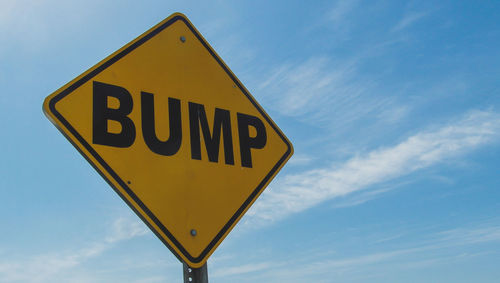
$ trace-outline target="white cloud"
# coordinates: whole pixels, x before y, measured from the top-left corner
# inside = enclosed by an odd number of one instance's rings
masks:
[[[259,90],[275,93],[274,100],[275,107],[285,115],[296,116],[307,114],[322,108],[321,106],[325,104],[326,100],[333,100],[345,86],[345,82],[352,72],[354,68],[353,64],[346,64],[333,70],[327,67],[332,64],[330,60],[324,57],[312,58],[302,63],[293,65],[286,64],[276,69],[273,75],[259,86]],[[326,94],[336,89],[339,90],[331,95]],[[351,97],[357,95],[354,92]]]
[[[338,25],[345,21],[346,18],[349,14],[356,6],[358,2],[357,0],[340,0],[335,3],[335,4],[332,9],[328,11],[327,18],[330,21],[334,23],[332,24]]]
[[[274,267],[276,267],[276,264],[268,262],[260,262],[258,263],[254,263],[236,266],[223,268],[221,269],[215,269],[215,270],[211,275],[211,276],[216,277],[220,277],[237,275],[254,272],[265,270]]]
[[[339,165],[335,164],[325,168],[311,170],[297,174],[285,176],[275,182],[247,213],[246,223],[251,221],[253,225],[271,222],[312,207],[327,200],[347,195],[354,192],[366,189],[373,185],[394,179],[453,157],[498,139],[500,132],[500,114],[494,112],[480,111],[473,111],[457,121],[436,129],[421,132],[392,147],[376,149],[366,154],[358,155]]]
[[[314,159],[314,158],[308,155],[302,154],[294,154],[291,158],[288,163],[288,165],[291,165],[302,166],[310,164]]]
[[[271,75],[258,86],[258,92],[263,93],[262,100],[284,115],[296,117],[303,121],[312,121],[315,126],[322,124],[338,129],[348,126],[351,122],[375,115],[383,109],[391,108],[394,99],[387,97],[379,97],[372,91],[367,91],[373,88],[374,83],[363,79],[357,73],[358,58],[354,58],[347,61],[336,61],[326,57],[314,57],[302,62],[294,64],[287,63],[276,68]]]
[[[411,110],[411,106],[402,104],[398,95],[381,91],[376,76],[367,77],[359,70],[364,58],[371,55],[361,51],[345,59],[336,59],[323,56],[312,57],[304,61],[295,63],[285,63],[277,67],[258,85],[256,93],[260,93],[260,98],[264,104],[283,115],[292,117],[297,120],[315,127],[334,130],[337,137],[351,131],[353,127],[360,127],[374,129],[392,125],[405,119]]]
[[[371,190],[365,191],[359,194],[353,195],[352,197],[343,199],[339,202],[334,204],[333,208],[339,208],[355,206],[360,205],[373,199],[380,194],[386,193],[387,192],[395,188],[401,184],[395,184],[397,185],[393,185],[385,187],[381,189]]]
[[[153,277],[149,277],[141,279],[132,282],[137,283],[160,283],[169,282],[167,278],[163,276],[151,276]]]
[[[309,262],[298,264],[294,263],[284,264],[277,264],[275,270],[271,271],[267,271],[263,274],[248,274],[262,278],[268,278],[273,276],[287,282],[303,282],[307,280],[318,282],[318,278],[328,278],[327,281],[320,280],[319,282],[330,282],[330,280],[342,282],[362,282],[373,281],[373,277],[377,277],[384,282],[387,280],[386,270],[428,269],[430,265],[435,267],[440,265],[453,263],[477,256],[477,254],[429,255],[425,253],[430,247],[424,247],[422,248],[399,249],[343,258],[328,260],[316,260]]]
[[[83,263],[87,260],[98,256],[114,245],[120,242],[144,235],[148,232],[144,224],[136,219],[119,218],[112,223],[112,230],[108,236],[103,240],[98,242],[94,242],[82,249],[59,252],[53,252],[34,256],[18,260],[12,258],[0,260],[0,282],[55,282],[61,275]],[[72,277],[72,282],[76,282],[76,278]]]
[[[149,230],[142,222],[138,221],[133,221],[129,219],[125,218],[119,218],[114,221],[112,226],[113,232],[106,238],[106,242],[111,244],[117,242],[121,241],[126,240],[147,234]]]
[[[0,33],[2,37],[0,40],[0,51],[7,46],[15,46],[18,53],[20,48],[32,51],[37,51],[51,46],[56,40],[66,37],[75,37],[75,29],[84,26],[88,27],[94,24],[98,15],[105,16],[107,3],[102,1],[74,1],[52,0],[38,1],[40,0],[8,0],[4,1],[0,0]]]
[[[393,124],[398,122],[404,118],[405,117],[406,117],[409,111],[408,106],[398,106],[400,107],[395,107],[384,110],[380,112],[377,116],[377,118],[387,123]]]
[[[405,15],[391,30],[393,32],[401,31],[415,23],[423,18],[429,14],[426,12],[413,12]]]
[[[347,282],[367,282],[368,278],[374,276],[382,278],[387,281],[386,270],[428,269],[430,266],[437,267],[441,265],[470,260],[476,257],[488,255],[489,250],[485,248],[481,250],[476,245],[486,243],[500,243],[500,228],[498,219],[492,219],[477,224],[469,224],[449,230],[434,231],[428,232],[429,226],[420,231],[416,240],[412,234],[396,232],[397,234],[386,233],[379,234],[379,239],[372,245],[363,249],[372,251],[358,253],[358,248],[353,248],[352,254],[332,253],[325,256],[324,252],[335,248],[335,245],[345,245],[337,239],[333,239],[313,252],[296,257],[292,260],[274,260],[270,268],[265,264],[255,263],[244,263],[239,266],[234,266],[224,269],[237,271],[241,270],[246,273],[243,282],[254,282],[265,279],[274,283],[273,279],[289,282],[328,282],[332,281]],[[353,244],[359,246],[359,241],[370,242],[373,235],[368,231]],[[226,273],[222,270],[218,277],[222,279],[230,277],[232,273]],[[383,243],[399,239],[396,243],[387,244]],[[347,253],[351,253],[348,245],[345,249]],[[245,272],[251,269],[255,266],[255,271]],[[325,280],[318,280],[318,278],[329,278]],[[294,257],[293,253],[287,257]]]
[[[493,226],[480,227],[472,229],[468,229],[460,228],[444,231],[440,233],[440,237],[442,237],[442,241],[446,243],[453,243],[457,245],[461,245],[481,243],[495,241],[500,241],[500,227],[497,225],[491,225]]]

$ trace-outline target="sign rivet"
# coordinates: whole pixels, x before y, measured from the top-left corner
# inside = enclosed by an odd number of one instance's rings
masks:
[[[196,236],[197,235],[197,231],[195,229],[191,229],[190,233],[192,236]]]
[[[187,39],[183,36],[180,36],[180,41],[184,43],[186,40]]]

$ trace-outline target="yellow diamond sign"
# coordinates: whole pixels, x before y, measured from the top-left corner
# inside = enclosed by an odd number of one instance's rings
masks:
[[[67,84],[46,98],[43,108],[46,115],[160,239],[182,260],[192,267],[200,267],[230,231],[290,157],[293,150],[290,142],[185,16],[177,13],[172,15]]]

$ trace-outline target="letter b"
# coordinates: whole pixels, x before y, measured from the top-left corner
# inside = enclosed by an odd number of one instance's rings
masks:
[[[93,81],[93,143],[97,144],[123,148],[131,146],[135,140],[136,132],[133,121],[127,116],[131,113],[133,106],[133,101],[131,95],[125,88],[109,84]],[[121,124],[121,133],[110,133],[108,130],[108,120],[112,120]],[[108,108],[108,97],[113,97],[119,100],[119,108]]]

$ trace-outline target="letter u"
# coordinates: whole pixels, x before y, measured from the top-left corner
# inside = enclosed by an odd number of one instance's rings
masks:
[[[176,154],[181,146],[182,138],[181,112],[180,107],[180,100],[173,98],[168,98],[169,110],[169,138],[165,141],[159,140],[156,134],[155,125],[154,102],[154,95],[151,93],[141,92],[141,103],[142,127],[143,137],[150,150],[158,154],[168,156]]]

